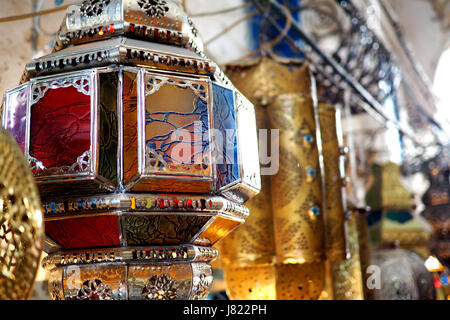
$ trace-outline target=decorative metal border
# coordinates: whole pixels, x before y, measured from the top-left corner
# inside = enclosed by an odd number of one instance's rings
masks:
[[[190,263],[195,262],[210,262],[216,259],[219,255],[218,250],[212,247],[202,247],[191,245],[183,245],[179,246],[158,246],[138,247],[116,248],[109,248],[65,251],[51,254],[44,258],[42,265],[44,269],[49,270],[63,266],[76,265],[81,265],[121,263],[126,263],[131,264],[144,262],[150,264]]]

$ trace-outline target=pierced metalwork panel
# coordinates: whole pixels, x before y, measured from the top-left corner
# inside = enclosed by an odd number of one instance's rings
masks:
[[[63,292],[65,300],[127,300],[126,275],[127,270],[125,266],[97,266],[93,267],[87,266],[88,267],[65,268],[63,272],[63,278],[62,282]]]
[[[131,75],[126,74],[124,89],[124,182],[126,188],[135,191],[181,192],[210,193],[212,189],[212,165],[210,135],[210,102],[207,78],[189,78],[152,73],[142,69],[136,74]]]
[[[64,300],[185,300],[189,299],[200,300],[206,297],[212,284],[212,269],[209,263],[188,263],[175,261],[163,263],[144,261],[138,263],[114,263],[106,264],[96,263],[89,265],[60,266],[51,270],[50,275],[51,280],[50,293],[53,299]]]
[[[0,300],[10,299],[15,300],[28,298],[32,292],[34,280],[38,271],[44,236],[39,195],[28,166],[20,149],[10,134],[4,130],[0,130],[0,221]]]
[[[159,42],[163,42],[178,45],[186,45],[197,39],[190,22],[178,3],[165,0],[96,0],[92,1],[86,0],[79,4],[71,5],[67,12],[65,20],[57,36],[56,50],[75,44],[84,43],[124,35]]]
[[[92,1],[88,0],[84,0],[80,5],[74,5],[69,8],[67,12],[66,20],[63,24],[63,30],[70,32],[74,32],[85,29],[88,27],[96,27],[113,24],[118,24],[123,21],[122,0],[96,0]]]

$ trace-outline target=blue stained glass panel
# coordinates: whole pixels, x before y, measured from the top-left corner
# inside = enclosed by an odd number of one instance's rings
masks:
[[[234,91],[214,84],[212,85],[213,105],[213,120],[214,122],[212,134],[214,143],[214,159],[217,166],[217,187],[221,188],[239,180],[239,164],[238,160],[237,129]]]

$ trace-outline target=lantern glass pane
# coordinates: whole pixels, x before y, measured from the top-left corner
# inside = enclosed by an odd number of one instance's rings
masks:
[[[91,99],[89,91],[80,90],[79,86],[70,85],[66,87],[62,86],[51,88],[48,83],[43,83],[35,86],[33,90],[33,95],[39,97],[33,99],[34,103],[31,108],[30,147],[30,156],[42,163],[44,169],[62,169],[67,172],[81,172],[87,169],[78,163],[89,153],[91,146]]]

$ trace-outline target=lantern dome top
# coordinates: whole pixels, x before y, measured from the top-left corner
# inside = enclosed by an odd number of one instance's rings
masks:
[[[190,47],[198,51],[203,51],[203,46],[197,37],[197,33],[191,21],[178,3],[171,0],[81,0],[67,9],[66,16],[58,33],[55,48],[55,52],[72,45],[76,45],[119,36],[124,36],[137,39],[186,47]]]
[[[192,22],[184,12],[179,4],[172,0],[81,0],[67,9],[66,16],[58,33],[55,45],[52,53],[35,59],[27,64],[21,82],[23,83],[35,77],[80,70],[96,67],[103,67],[115,64],[131,66],[142,66],[169,71],[177,71],[200,75],[207,75],[219,82],[226,85],[231,85],[230,81],[215,63],[207,58],[203,51],[203,45]]]

